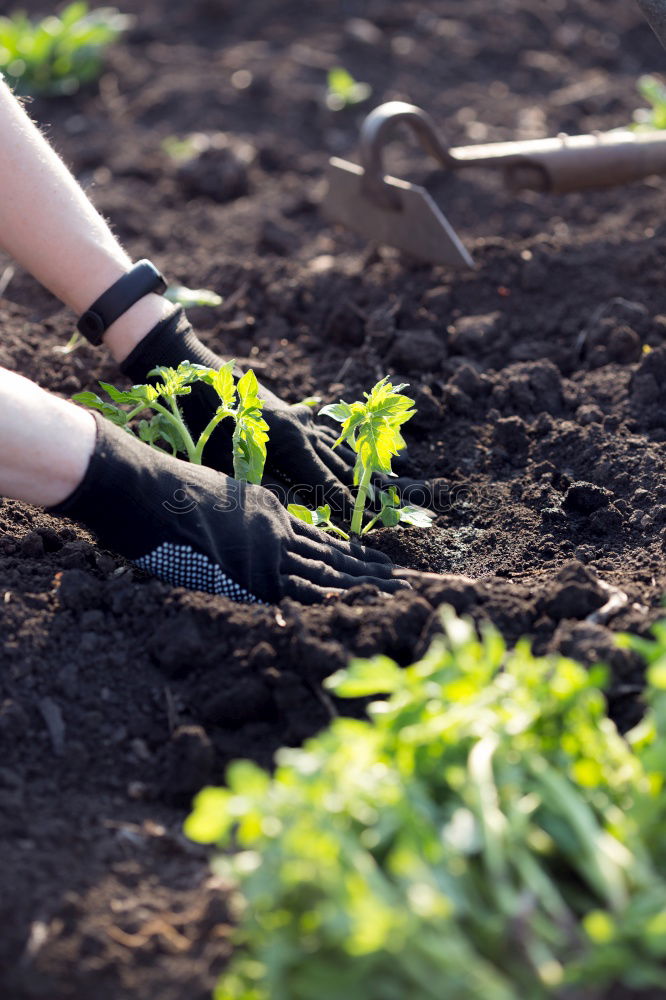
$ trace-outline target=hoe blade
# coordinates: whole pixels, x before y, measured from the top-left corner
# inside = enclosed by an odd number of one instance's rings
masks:
[[[338,158],[332,158],[329,163],[328,188],[322,207],[329,221],[341,223],[369,241],[395,247],[416,260],[455,267],[474,268],[474,262],[448,221],[424,188],[387,175],[383,179],[390,192],[396,207],[382,205],[369,196],[363,185],[364,171],[362,167]]]

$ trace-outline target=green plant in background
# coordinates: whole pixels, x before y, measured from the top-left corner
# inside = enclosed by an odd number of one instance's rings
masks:
[[[235,955],[217,987],[216,1000],[451,1000],[539,1000],[569,996],[596,996],[613,982],[632,988],[666,989],[666,797],[666,622],[657,628],[657,642],[640,646],[651,660],[648,681],[649,713],[626,743],[606,716],[600,667],[588,671],[566,657],[534,658],[526,640],[508,653],[499,634],[489,628],[478,640],[472,626],[449,613],[443,617],[445,633],[417,663],[403,670],[387,657],[356,661],[329,680],[329,687],[343,698],[385,693],[369,707],[369,722],[340,718],[301,749],[281,749],[272,777],[251,762],[234,762],[227,773],[228,787],[202,790],[184,827],[189,838],[237,850],[218,858],[215,865],[236,887],[233,905],[238,922]]]
[[[183,361],[177,368],[159,367],[147,374],[162,380],[152,384],[137,385],[124,392],[105,382],[98,383],[110,397],[112,402],[105,401],[93,392],[78,393],[72,398],[78,403],[99,411],[114,423],[133,433],[131,422],[147,409],[155,412],[150,419],[140,419],[136,432],[141,440],[162,451],[169,449],[173,456],[183,452],[192,463],[201,464],[203,449],[218,424],[229,417],[234,421],[232,444],[234,478],[256,484],[261,483],[266,456],[266,444],[268,440],[268,426],[261,414],[263,403],[258,394],[259,388],[255,373],[250,369],[235,383],[233,372],[234,360],[223,365],[218,371]],[[178,403],[178,398],[191,393],[191,385],[202,381],[214,388],[220,400],[220,405],[195,443],[188,429]]]
[[[205,133],[192,133],[182,138],[175,135],[171,135],[164,138],[161,142],[161,146],[165,153],[173,160],[179,163],[186,162],[210,147],[210,136]]]
[[[349,72],[344,67],[334,67],[328,73],[327,82],[328,88],[326,98],[326,105],[330,110],[337,111],[361,103],[369,98],[372,92],[370,85],[366,83],[357,82]]]
[[[68,95],[77,91],[81,85],[98,78],[102,68],[102,56],[108,45],[115,41],[131,22],[130,18],[109,6],[90,11],[86,2],[75,2],[64,8],[60,15],[50,15],[35,23],[22,13],[0,17],[0,70],[19,93],[53,95]]]
[[[352,534],[365,535],[378,521],[387,527],[402,522],[423,527],[431,526],[432,516],[422,509],[411,505],[401,506],[395,489],[375,490],[371,481],[374,474],[394,475],[391,468],[392,458],[406,446],[399,428],[414,415],[413,400],[401,394],[405,384],[393,386],[386,377],[377,383],[369,393],[364,393],[365,402],[358,401],[351,404],[342,401],[324,406],[319,412],[342,424],[341,433],[333,448],[346,441],[356,455],[354,470],[354,485],[358,487],[350,529]],[[362,521],[367,501],[377,493],[381,510],[364,527]],[[313,513],[300,505],[290,505],[289,512],[313,525],[319,522],[305,516]]]
[[[222,304],[224,299],[214,291],[206,289],[192,289],[184,285],[172,284],[165,290],[164,297],[175,304],[182,305],[185,309],[193,306],[204,307],[216,307]],[[61,354],[69,354],[81,344],[84,339],[78,330],[75,330],[65,345],[53,349]]]
[[[656,77],[649,75],[643,75],[638,79],[637,88],[642,96],[647,100],[651,107],[639,109],[634,113],[634,123],[633,128],[638,131],[643,131],[666,128],[666,88]]]
[[[169,285],[164,293],[164,297],[173,303],[181,305],[185,308],[189,308],[193,306],[201,306],[215,307],[220,305],[224,302],[223,297],[213,291],[208,289],[194,289],[181,285]]]

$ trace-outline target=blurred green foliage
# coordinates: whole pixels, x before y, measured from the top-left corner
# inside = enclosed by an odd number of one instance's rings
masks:
[[[644,75],[639,78],[637,86],[640,93],[650,104],[650,108],[638,109],[634,114],[634,130],[641,131],[666,129],[666,88],[656,77],[649,75]]]
[[[35,23],[21,12],[0,18],[0,70],[12,87],[20,94],[46,95],[67,95],[75,93],[81,85],[97,78],[101,72],[103,51],[130,25],[130,18],[109,6],[90,11],[86,2],[73,2],[58,15],[50,15]]]
[[[334,67],[329,71],[327,80],[328,84],[328,89],[326,97],[326,105],[330,110],[337,111],[361,103],[370,97],[372,90],[369,84],[356,81],[350,73],[343,67]]]
[[[218,986],[216,1000],[497,1000],[595,996],[612,982],[631,988],[666,988],[666,653],[666,621],[655,628],[656,640],[628,640],[649,660],[647,716],[625,741],[605,714],[603,667],[589,671],[565,657],[535,658],[525,640],[509,652],[498,633],[488,628],[479,640],[471,624],[445,612],[445,638],[437,638],[420,661],[404,669],[386,657],[354,661],[328,683],[339,697],[384,694],[369,707],[369,722],[340,718],[301,749],[281,749],[272,777],[251,762],[236,761],[227,772],[228,787],[203,789],[184,828],[192,839],[236,849],[218,858],[215,867],[235,885],[236,951]]]

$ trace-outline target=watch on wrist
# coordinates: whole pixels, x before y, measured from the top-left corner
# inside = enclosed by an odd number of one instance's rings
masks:
[[[166,291],[167,283],[163,275],[150,261],[143,259],[136,263],[133,267],[92,303],[90,307],[82,314],[77,323],[77,329],[92,344],[96,346],[100,344],[107,329],[139,300],[150,293],[162,294]]]

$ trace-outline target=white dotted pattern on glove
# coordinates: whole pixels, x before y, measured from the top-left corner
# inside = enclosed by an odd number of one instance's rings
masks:
[[[264,603],[235,582],[204,554],[195,550],[191,546],[174,544],[166,542],[146,555],[133,560],[134,564],[161,579],[174,585],[225,596],[237,602]]]

